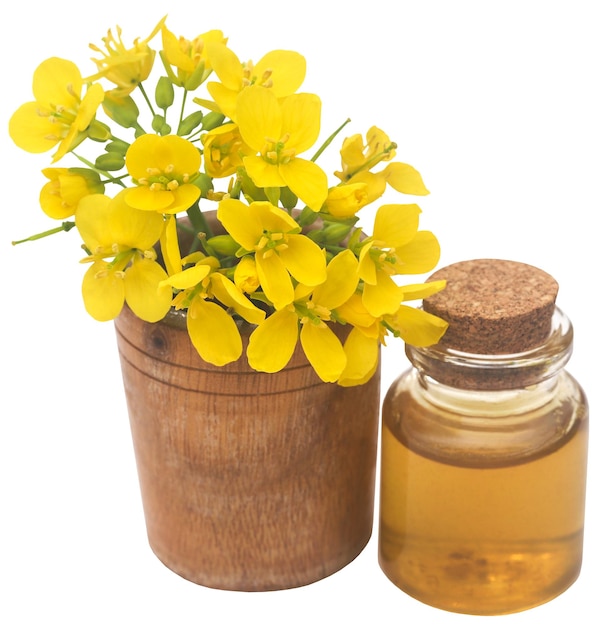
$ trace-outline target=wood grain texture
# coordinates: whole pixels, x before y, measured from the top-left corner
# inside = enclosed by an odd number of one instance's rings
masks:
[[[286,369],[273,375],[251,371],[244,358],[220,369],[202,361],[192,346],[185,329],[177,324],[141,322],[126,307],[115,324],[149,540],[152,550],[166,566],[190,581],[210,587],[251,591],[276,590],[309,584],[333,573],[351,562],[367,544],[372,531],[379,404],[379,372],[364,386],[345,388],[320,382],[299,347]]]

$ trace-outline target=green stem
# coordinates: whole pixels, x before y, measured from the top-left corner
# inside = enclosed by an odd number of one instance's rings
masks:
[[[15,245],[30,241],[34,241],[60,232],[67,232],[75,226],[75,222],[68,221],[61,223],[61,226],[36,234],[24,239],[20,240],[12,241],[12,245]]]
[[[186,100],[188,92],[185,88],[183,91],[182,101],[179,120],[177,128],[179,128],[184,118],[184,116]]]
[[[191,207],[187,210],[187,214],[195,231],[195,232],[199,233],[203,232],[208,238],[213,236],[213,233],[203,213],[200,209],[198,202]]]
[[[351,122],[350,117],[346,121],[339,126],[326,140],[315,154],[311,159],[312,162],[315,162],[318,158],[331,143],[347,124]]]
[[[121,179],[127,177],[127,174],[117,177],[112,176],[110,172],[98,168],[91,162],[87,159],[83,157],[72,151],[72,153],[76,158],[90,169],[100,175],[107,177],[107,180],[103,182],[106,183],[110,182],[121,185],[124,188],[125,186]]]
[[[351,179],[355,175],[362,171],[368,171],[372,169],[374,165],[384,160],[391,151],[397,149],[397,143],[392,142],[381,152],[377,154],[371,159],[360,166],[355,170],[351,172],[347,175],[347,180]]]
[[[138,86],[143,95],[144,98],[150,110],[152,115],[155,116],[156,114],[152,104],[144,88],[142,83],[139,83]]]

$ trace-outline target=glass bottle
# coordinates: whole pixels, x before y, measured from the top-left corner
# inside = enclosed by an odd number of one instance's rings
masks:
[[[450,325],[442,341],[433,347],[405,349],[413,367],[394,382],[385,396],[383,410],[379,546],[379,563],[386,576],[405,592],[423,602],[450,611],[483,615],[506,614],[540,605],[565,591],[579,576],[582,556],[587,450],[588,406],[583,390],[564,368],[572,352],[573,332],[569,319],[555,306],[558,284],[546,273],[526,264],[488,259],[458,263],[437,272],[431,279],[447,279],[447,288],[424,301],[424,309],[446,319]]]

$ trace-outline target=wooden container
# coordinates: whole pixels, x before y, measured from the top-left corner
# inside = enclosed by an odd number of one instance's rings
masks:
[[[192,582],[215,588],[252,591],[284,589],[308,584],[332,574],[353,560],[368,542],[372,530],[379,403],[379,372],[365,385],[347,388],[321,382],[307,361],[299,345],[287,368],[275,374],[256,373],[244,359],[220,368],[203,362],[191,344],[181,315],[172,312],[159,324],[144,323],[125,307],[115,324],[149,541],[153,551],[167,567]]]

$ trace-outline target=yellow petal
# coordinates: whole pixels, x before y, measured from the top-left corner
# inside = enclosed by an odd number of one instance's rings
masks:
[[[278,310],[293,302],[294,296],[294,290],[290,275],[280,257],[276,253],[265,255],[261,252],[255,255],[259,279],[262,289],[269,300],[277,310]]]
[[[149,250],[159,241],[164,225],[162,216],[156,213],[150,213],[132,208],[126,201],[128,190],[123,190],[112,199],[109,205],[106,228],[110,240],[107,244],[118,243],[125,246],[142,250]]]
[[[236,285],[225,276],[215,271],[211,276],[211,281],[212,291],[216,299],[229,308],[233,310],[240,316],[251,324],[260,324],[265,318],[265,312],[257,307],[238,289]]]
[[[261,371],[273,373],[284,368],[290,360],[298,340],[298,316],[293,310],[286,308],[269,315],[251,334],[247,352],[248,362],[252,368]]]
[[[396,190],[401,193],[413,195],[424,196],[429,194],[428,190],[425,186],[419,172],[410,165],[398,162],[391,162],[386,167],[384,171],[387,183]]]
[[[82,286],[82,294],[86,310],[96,321],[108,321],[117,317],[123,308],[125,293],[124,279],[114,272],[106,269],[107,265],[102,262],[95,262],[89,267],[84,276]]]
[[[250,206],[245,204],[239,200],[227,197],[220,201],[218,206],[217,217],[227,231],[237,243],[247,250],[253,250],[263,232],[263,225],[259,213],[254,211],[250,210]]]
[[[275,141],[280,141],[282,132],[282,115],[278,100],[274,93],[269,89],[257,86],[253,86],[245,89],[237,96],[236,117],[239,126],[241,135],[246,144],[258,152],[263,149],[267,141],[267,137]]]
[[[403,295],[403,301],[408,301],[426,298],[440,291],[446,287],[446,280],[438,280],[412,285],[406,285],[401,287],[401,292]]]
[[[269,163],[259,156],[247,156],[243,158],[243,163],[247,173],[257,187],[282,187],[286,186],[286,182],[282,176],[278,165]]]
[[[429,231],[419,231],[416,235],[410,242],[396,250],[396,253],[401,262],[396,265],[397,273],[412,274],[421,274],[432,270],[438,262],[440,257],[440,246],[438,241],[434,234]]]
[[[242,340],[236,324],[231,316],[221,307],[215,303],[196,298],[189,308],[187,318],[187,327],[192,343],[203,360],[217,366],[222,366],[238,359],[242,352]]]
[[[325,325],[317,325],[310,323],[302,324],[302,329],[300,333],[300,339],[304,352],[313,368],[323,382],[333,382],[337,381],[346,365],[346,356],[342,345],[336,335]]]
[[[14,143],[20,148],[31,153],[42,153],[47,151],[54,147],[61,139],[60,134],[61,130],[60,125],[52,122],[50,116],[39,116],[40,106],[35,102],[30,102],[23,105],[17,109],[10,119],[9,124],[9,133]]]
[[[399,332],[402,339],[409,344],[418,347],[424,347],[432,345],[438,342],[444,334],[448,326],[447,322],[423,310],[404,305],[403,304],[393,317],[391,325]]]
[[[219,42],[209,42],[206,46],[207,54],[214,72],[226,89],[238,92],[242,88],[243,74],[243,70],[242,65],[236,54],[223,43]],[[209,87],[219,83],[208,83],[208,90],[212,93]]]
[[[127,203],[134,208],[141,210],[163,212],[172,204],[173,200],[172,192],[168,191],[152,191],[147,187],[141,186],[127,189]]]
[[[290,274],[299,282],[309,286],[319,285],[325,281],[326,277],[326,265],[325,256],[320,247],[305,235],[288,235],[288,247],[280,252],[280,256]]]
[[[79,69],[74,63],[69,60],[53,57],[42,62],[34,72],[33,81],[33,91],[36,101],[43,105],[63,106],[67,109],[77,109],[83,82]]]
[[[200,283],[203,279],[207,277],[211,270],[210,266],[206,264],[199,264],[181,271],[166,278],[162,281],[165,285],[169,285],[177,289],[188,289],[194,287]]]
[[[377,271],[377,280],[375,285],[365,284],[362,296],[362,303],[373,317],[381,317],[382,315],[395,313],[399,307],[402,300],[402,295],[399,287],[388,275],[381,271]]]
[[[191,58],[181,48],[178,37],[165,26],[162,26],[162,41],[163,51],[169,63],[187,72],[193,72],[196,67]]]
[[[161,281],[167,278],[167,274],[159,264],[150,259],[138,259],[125,272],[124,282],[125,290],[125,298],[128,305],[139,318],[145,321],[153,323],[163,319],[171,307],[172,291],[169,286],[159,286]]]
[[[368,381],[375,372],[379,362],[379,344],[376,338],[372,338],[363,333],[354,327],[349,334],[344,344],[344,349],[347,359],[346,365],[337,383],[342,386],[352,386],[362,384]]]
[[[97,248],[112,244],[113,242],[108,240],[106,226],[110,212],[110,208],[111,198],[102,194],[92,194],[81,199],[75,214],[75,220],[76,226],[88,250],[94,252]]]
[[[170,214],[175,214],[189,209],[198,201],[201,195],[201,190],[196,186],[192,184],[185,184],[178,187],[170,193],[172,194],[172,203],[166,208],[164,212]]]
[[[318,139],[320,129],[321,111],[321,100],[317,95],[305,93],[307,94],[294,94],[282,99],[282,129],[288,136],[286,146],[295,150],[297,156],[312,147]]]
[[[172,215],[164,222],[164,228],[160,237],[160,243],[163,260],[167,270],[170,275],[180,272],[182,268],[182,264],[177,231],[176,218]]]
[[[304,57],[297,52],[285,50],[277,50],[266,53],[254,66],[254,72],[257,77],[261,78],[266,71],[270,72],[270,80],[272,84],[272,89],[276,96],[279,98],[292,94],[300,87],[305,77],[306,71],[306,61]]]
[[[280,175],[285,183],[295,195],[314,211],[319,211],[327,198],[328,192],[328,181],[327,176],[321,168],[313,162],[298,158],[294,158],[289,162],[278,166]]]
[[[374,224],[373,236],[375,240],[386,243],[388,247],[398,248],[410,242],[417,232],[421,210],[417,204],[387,204],[381,206],[376,213]]]
[[[332,259],[327,267],[327,275],[326,280],[315,289],[313,293],[313,302],[332,310],[344,304],[354,293],[358,284],[357,268],[358,264],[356,257],[351,250],[344,250],[338,254]]]
[[[360,278],[367,284],[375,285],[377,281],[377,271],[376,264],[372,258],[370,253],[372,249],[373,244],[372,240],[368,240],[364,244],[359,253],[359,263],[358,270]]]

